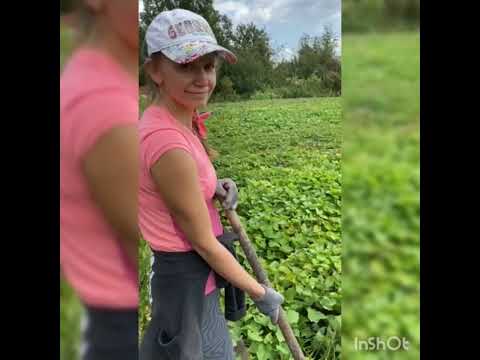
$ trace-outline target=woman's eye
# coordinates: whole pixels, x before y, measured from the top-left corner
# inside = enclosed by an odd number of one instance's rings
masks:
[[[215,69],[215,67],[214,63],[210,63],[206,65],[205,68],[206,71],[211,71]]]
[[[178,64],[178,69],[183,72],[187,72],[191,70],[191,66],[192,67],[190,63],[181,63],[183,64]]]

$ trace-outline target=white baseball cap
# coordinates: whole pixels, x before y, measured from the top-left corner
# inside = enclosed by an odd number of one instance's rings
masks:
[[[218,44],[216,38],[207,21],[201,16],[193,12],[183,9],[172,9],[174,10],[164,11],[157,15],[148,27],[145,38],[149,58],[153,53],[160,52],[173,61],[177,63],[187,63],[209,53],[216,51],[227,61],[232,64],[237,62],[236,56],[230,51]]]

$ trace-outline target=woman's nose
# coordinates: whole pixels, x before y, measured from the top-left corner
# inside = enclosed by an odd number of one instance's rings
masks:
[[[208,85],[209,81],[208,73],[205,69],[201,68],[195,70],[195,83],[201,85]]]
[[[196,76],[202,77],[206,76],[207,73],[203,66],[198,66],[196,67],[195,68],[195,73],[198,75]]]

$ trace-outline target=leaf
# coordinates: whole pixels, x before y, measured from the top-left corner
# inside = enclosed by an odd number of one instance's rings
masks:
[[[311,308],[308,308],[307,311],[308,315],[308,319],[313,322],[317,322],[321,319],[325,319],[328,317],[319,311],[315,310]]]
[[[269,333],[264,337],[263,341],[264,343],[269,344],[273,342],[273,338],[271,333]]]
[[[281,353],[285,355],[291,355],[288,348],[285,344],[286,343],[282,343],[278,345],[277,344],[276,351],[279,353]]]
[[[265,360],[268,358],[268,354],[266,350],[266,348],[264,344],[260,344],[257,350],[256,355],[258,360]]]
[[[327,298],[323,298],[320,302],[320,303],[322,306],[324,308],[328,310],[332,310],[334,305],[335,305],[335,301],[331,299]]]
[[[295,297],[296,293],[295,288],[291,287],[293,288],[289,288],[284,294],[287,301],[293,301]]]
[[[276,336],[278,341],[281,343],[282,343],[286,340],[285,339],[282,333],[278,327],[277,326],[275,333]]]
[[[297,323],[299,319],[299,313],[293,310],[288,310],[287,313],[287,319],[289,323],[289,324],[293,324]]]
[[[250,329],[247,332],[248,338],[250,339],[258,342],[262,342],[262,338],[261,337],[257,332]]]

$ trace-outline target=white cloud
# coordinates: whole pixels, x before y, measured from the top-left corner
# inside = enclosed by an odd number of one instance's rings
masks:
[[[219,11],[219,12],[223,14],[227,14],[230,19],[231,19],[234,26],[244,22],[248,18],[250,13],[250,9],[245,4],[238,1],[225,1],[219,0],[221,1],[215,1],[215,9]]]
[[[296,54],[293,50],[287,47],[280,50],[273,58],[274,62],[280,62],[284,60],[289,61],[293,59],[293,58]]]
[[[221,13],[223,13],[230,17],[234,26],[235,26],[241,23],[247,23],[252,22],[263,25],[280,20],[287,15],[289,9],[285,5],[293,0],[278,0],[274,1],[268,0],[260,0],[252,1],[242,0],[238,1],[226,0],[214,0],[214,7]]]
[[[260,8],[255,10],[254,13],[254,17],[255,17],[264,22],[268,22],[271,19],[272,15],[272,8],[268,8]]]
[[[231,1],[229,0],[225,1],[219,0],[221,1],[215,1],[215,8],[222,13],[226,12],[241,13],[249,12],[249,11],[248,7],[244,4],[240,2],[236,1]]]
[[[304,27],[306,33],[323,32],[323,25],[330,25],[335,33],[340,34],[341,6],[341,0],[234,0],[214,0],[214,6],[219,12],[227,15],[232,21],[234,26],[242,23],[253,22],[258,25],[267,25],[291,23],[298,23],[300,28]]]

